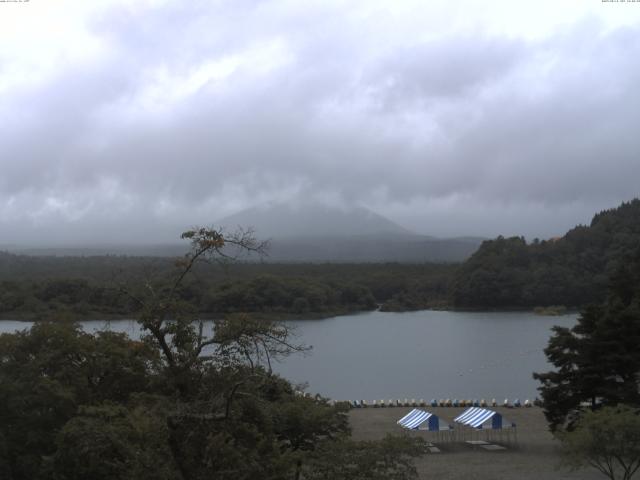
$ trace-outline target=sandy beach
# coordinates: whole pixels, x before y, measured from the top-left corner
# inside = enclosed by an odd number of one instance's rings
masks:
[[[476,479],[499,480],[545,480],[568,479],[595,480],[604,478],[600,473],[594,470],[571,471],[560,465],[559,444],[549,432],[542,410],[538,407],[526,408],[508,408],[498,407],[492,409],[502,414],[505,420],[517,423],[517,443],[511,435],[511,442],[503,435],[502,441],[495,440],[490,443],[504,445],[507,450],[493,451],[486,451],[459,441],[455,442],[437,441],[433,433],[417,431],[410,432],[434,443],[442,451],[439,453],[427,453],[415,461],[421,479],[455,480],[459,479],[472,480]],[[396,434],[406,431],[396,424],[397,420],[410,411],[411,407],[379,408],[370,408],[363,409],[354,409],[349,413],[354,440],[369,440],[383,438],[387,433]],[[425,409],[437,415],[446,422],[451,423],[465,408],[427,407]]]

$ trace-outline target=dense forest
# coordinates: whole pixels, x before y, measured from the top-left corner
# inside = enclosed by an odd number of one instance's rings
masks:
[[[449,283],[456,266],[452,264],[307,264],[235,263],[231,266],[213,263],[198,265],[193,276],[181,285],[180,295],[202,314],[213,317],[240,311],[270,316],[297,315],[313,318],[373,309],[380,305],[389,310],[433,307],[446,304]],[[174,260],[158,257],[99,256],[89,257],[35,257],[0,253],[0,317],[18,319],[73,320],[87,318],[115,318],[135,315],[138,307],[124,291],[128,288],[144,285],[154,278],[165,276],[174,268]]]
[[[522,237],[502,238],[483,242],[479,250],[456,271],[450,294],[451,303],[458,308],[528,308],[537,306],[564,305],[571,307],[581,307],[591,303],[599,303],[604,300],[607,290],[607,280],[620,265],[629,261],[640,244],[640,200],[635,199],[616,208],[596,214],[589,226],[577,226],[561,238],[544,241],[535,240],[529,244]]]
[[[139,306],[136,317],[144,334],[140,342],[114,332],[85,333],[78,324],[42,322],[23,332],[0,335],[0,478],[10,480],[133,480],[148,478],[163,480],[246,479],[413,479],[418,475],[410,459],[424,452],[423,440],[406,436],[390,437],[380,441],[357,442],[351,439],[345,404],[334,404],[318,395],[311,395],[271,372],[271,362],[308,349],[293,342],[286,325],[238,313],[216,320],[214,335],[205,336],[197,314],[181,292],[183,282],[194,275],[193,266],[206,255],[217,255],[216,245],[225,241],[216,231],[204,230],[191,236],[193,248],[172,275],[152,278],[153,285],[122,287]]]
[[[640,242],[640,199],[594,215],[590,226],[578,226],[559,239],[527,241],[523,237],[499,238],[484,242],[475,254],[462,264],[342,263],[235,263],[231,266],[215,263],[198,265],[190,278],[181,285],[180,294],[196,311],[213,318],[236,312],[248,312],[264,316],[300,316],[314,318],[380,308],[385,311],[401,311],[431,308],[472,309],[526,309],[559,305],[576,308],[605,299],[607,279],[620,264],[626,262]],[[166,276],[174,268],[175,260],[164,257],[97,256],[79,257],[31,256],[0,253],[0,318],[66,320],[132,317],[139,308],[124,291],[150,283],[150,279]]]

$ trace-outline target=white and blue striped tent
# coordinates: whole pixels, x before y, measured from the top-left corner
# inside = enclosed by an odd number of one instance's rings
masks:
[[[484,425],[491,421],[490,428],[496,430],[505,427],[515,427],[515,424],[503,425],[503,419],[502,415],[494,411],[478,407],[473,407],[466,410],[453,421],[476,429],[481,429],[489,427]]]
[[[418,409],[413,409],[406,415],[396,422],[404,428],[419,430],[440,431],[440,421],[438,416],[426,411]],[[449,428],[447,425],[445,428]]]

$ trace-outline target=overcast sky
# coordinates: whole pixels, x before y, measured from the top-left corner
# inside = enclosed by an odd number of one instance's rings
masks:
[[[242,209],[267,202],[317,200],[335,205],[364,205],[417,232],[440,236],[517,234],[543,238],[560,234],[576,224],[589,222],[593,213],[639,195],[640,175],[640,3],[607,3],[600,0],[504,1],[245,1],[74,1],[32,0],[22,3],[0,2],[0,243],[168,242],[188,225],[207,224]]]

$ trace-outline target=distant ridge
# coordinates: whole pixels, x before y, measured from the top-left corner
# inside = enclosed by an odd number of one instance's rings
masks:
[[[0,245],[0,251],[10,252],[14,254],[31,256],[48,257],[85,257],[108,256],[151,257],[162,257],[184,255],[188,250],[187,244],[173,243],[149,245],[139,244],[120,244],[84,245],[72,245],[52,247],[42,246],[32,246]]]
[[[246,227],[253,227],[257,236],[261,238],[320,237],[343,237],[369,235],[414,235],[416,234],[381,215],[363,207],[353,207],[347,208],[333,207],[317,203],[295,204],[281,204],[269,204],[244,210],[220,220],[216,223],[229,229],[233,229],[239,226]]]
[[[481,242],[471,242],[467,240],[447,239],[437,239],[416,235],[412,236],[368,235],[348,237],[288,238],[272,239],[266,262],[308,262],[363,263],[386,262],[413,263],[436,262],[440,263],[460,262],[471,256]]]
[[[342,208],[313,203],[273,204],[247,209],[215,222],[215,227],[224,227],[228,233],[240,228],[253,227],[258,240],[270,240],[267,257],[245,256],[239,260],[250,261],[296,263],[312,262],[357,263],[395,262],[406,263],[441,262],[460,262],[465,260],[477,249],[484,239],[479,237],[465,237],[442,239],[414,233],[381,215],[363,207]],[[52,247],[46,245],[26,247],[13,245],[0,248],[14,253],[32,256],[91,257],[110,255],[126,256],[167,257],[183,255],[188,249],[188,245],[177,240],[175,243],[150,245],[133,244],[75,245]]]
[[[417,234],[364,207],[341,208],[311,203],[301,204],[273,204],[247,209],[220,220],[217,224],[231,231],[239,226],[254,228],[256,237],[270,239],[269,256],[263,261],[274,262],[396,262],[411,263],[434,262],[459,262],[469,257],[484,239],[471,237],[455,239],[443,239]]]

